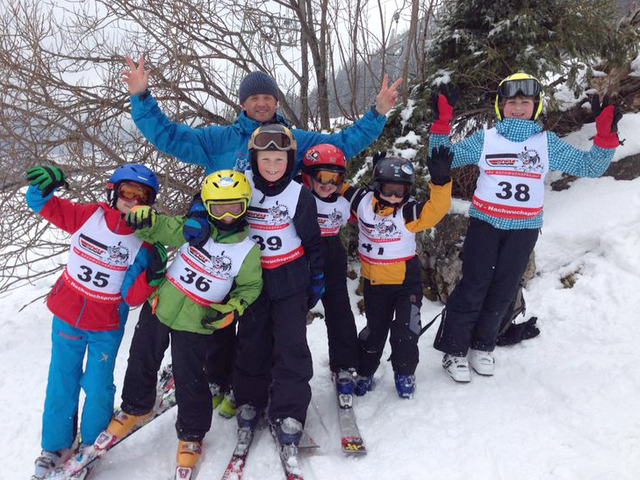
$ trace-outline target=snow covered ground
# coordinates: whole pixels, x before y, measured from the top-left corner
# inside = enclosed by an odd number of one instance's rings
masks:
[[[356,402],[357,417],[370,454],[363,458],[346,458],[341,454],[335,400],[330,382],[325,326],[317,319],[309,328],[309,341],[314,357],[313,398],[308,417],[307,429],[322,448],[316,455],[300,460],[305,479],[505,479],[630,480],[640,478],[640,369],[637,362],[640,339],[640,180],[622,181],[607,178],[578,180],[565,192],[547,191],[543,232],[536,247],[537,274],[526,290],[527,316],[537,315],[542,334],[517,346],[496,349],[496,375],[489,378],[473,376],[471,384],[456,384],[441,370],[441,354],[432,348],[435,326],[421,338],[421,361],[416,372],[418,387],[414,400],[401,400],[396,396],[390,364],[384,361],[376,375],[377,388]],[[29,479],[38,450],[50,346],[50,314],[40,301],[19,312],[21,306],[50,289],[54,277],[28,288],[17,290],[0,299],[0,479]],[[95,473],[95,480],[136,479],[170,479],[177,442],[173,425],[176,411],[171,411],[113,450]],[[206,440],[199,479],[220,478],[231,453],[235,438],[235,421],[216,416]],[[245,478],[265,480],[284,478],[272,440],[265,430],[256,439],[245,470]],[[127,353],[138,311],[131,314],[116,371],[116,385],[121,386],[126,366]],[[435,316],[443,306],[426,301],[423,310],[423,323]],[[575,272],[576,282],[572,289],[563,288],[560,279]],[[640,126],[636,119],[627,122],[628,139]],[[362,316],[356,317],[360,327],[365,323]]]

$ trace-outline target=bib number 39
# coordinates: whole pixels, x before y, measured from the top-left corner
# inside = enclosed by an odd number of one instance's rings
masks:
[[[508,182],[504,181],[497,184],[504,189],[495,195],[501,199],[510,199],[512,196],[516,201],[525,202],[530,199],[529,188],[528,184],[519,184],[513,185]]]
[[[262,252],[266,249],[272,251],[276,251],[282,248],[282,241],[280,237],[276,236],[267,237],[266,239],[258,235],[253,235],[252,238],[256,243],[259,247]]]

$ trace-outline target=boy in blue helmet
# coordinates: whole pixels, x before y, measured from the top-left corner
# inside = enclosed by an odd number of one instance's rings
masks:
[[[83,444],[92,444],[111,419],[115,389],[113,375],[117,353],[130,307],[141,304],[162,280],[166,266],[166,253],[161,245],[152,245],[136,238],[133,228],[126,225],[124,215],[137,205],[152,205],[158,192],[158,181],[153,172],[142,164],[118,166],[107,183],[108,202],[78,204],[54,195],[56,189],[66,184],[64,172],[55,166],[41,166],[28,169],[26,176],[30,184],[26,197],[28,206],[43,218],[72,235],[67,266],[47,298],[47,306],[53,314],[52,349],[42,427],[42,453],[36,460],[34,479],[41,479],[73,454],[72,447],[76,433],[80,387],[85,391],[86,397],[82,411],[80,430]],[[86,368],[82,368],[86,351]]]
[[[542,86],[534,76],[521,72],[506,77],[498,86],[495,105],[498,121],[494,128],[479,131],[452,146],[449,137],[455,99],[452,91],[442,87],[440,94],[431,96],[436,117],[431,128],[430,146],[451,146],[454,156],[453,167],[477,163],[480,172],[469,213],[470,218],[463,249],[462,278],[449,297],[434,344],[435,348],[443,352],[443,367],[456,382],[470,382],[470,366],[478,375],[493,376],[495,362],[491,353],[495,347],[500,323],[515,294],[542,226],[544,181],[548,170],[559,170],[574,176],[597,177],[603,174],[610,162],[618,145],[617,123],[621,116],[615,105],[609,105],[607,96],[600,102],[597,94],[591,102],[597,130],[592,148],[587,152],[569,145],[552,132],[543,130],[537,119],[542,109]]]

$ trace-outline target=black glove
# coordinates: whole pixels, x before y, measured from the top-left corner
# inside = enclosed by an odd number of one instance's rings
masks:
[[[143,205],[138,205],[131,208],[131,209],[125,216],[125,223],[126,225],[135,229],[140,229],[154,226],[156,222],[158,213],[149,206]]]
[[[146,270],[146,278],[148,285],[154,287],[162,283],[167,266],[167,253],[165,248],[162,244],[155,242],[153,247]]]
[[[308,310],[312,309],[322,297],[325,293],[325,289],[324,274],[321,272],[312,277],[308,292]]]
[[[372,161],[372,165],[375,167],[376,164],[382,159],[386,157],[386,154],[387,152],[383,150],[384,151],[377,151],[373,154]]]
[[[533,338],[539,335],[540,331],[536,325],[537,317],[533,316],[528,321],[518,324],[512,323],[503,334],[498,337],[496,343],[499,346],[504,346],[513,345],[527,339]]]
[[[192,246],[197,247],[201,247],[207,242],[211,235],[211,226],[208,219],[208,214],[201,198],[200,194],[197,194],[190,205],[186,220],[183,226],[183,235],[186,241]]]
[[[204,328],[212,330],[218,330],[226,327],[230,325],[237,320],[238,316],[238,312],[234,310],[226,313],[217,312],[213,315],[202,318],[201,323]]]
[[[431,176],[431,182],[436,185],[444,185],[450,181],[450,172],[451,166],[454,156],[452,150],[442,145],[437,148],[433,147],[431,155],[427,159],[427,164],[429,172]]]
[[[29,168],[26,173],[26,179],[30,181],[30,185],[40,188],[42,197],[45,197],[49,195],[56,189],[61,186],[65,186],[68,190],[69,187],[67,182],[65,173],[56,166],[39,166],[37,167]]]

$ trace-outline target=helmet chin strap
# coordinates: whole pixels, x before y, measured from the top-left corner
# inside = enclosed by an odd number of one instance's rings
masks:
[[[408,195],[407,195],[403,198],[401,202],[397,203],[392,203],[385,200],[381,198],[380,192],[376,190],[374,190],[374,196],[376,199],[379,205],[383,207],[390,207],[394,209],[394,215],[398,208],[405,203],[408,197]]]
[[[246,223],[245,217],[237,219],[230,223],[226,223],[220,220],[216,219],[212,217],[209,217],[214,225],[218,230],[226,232],[236,230],[243,228]]]

